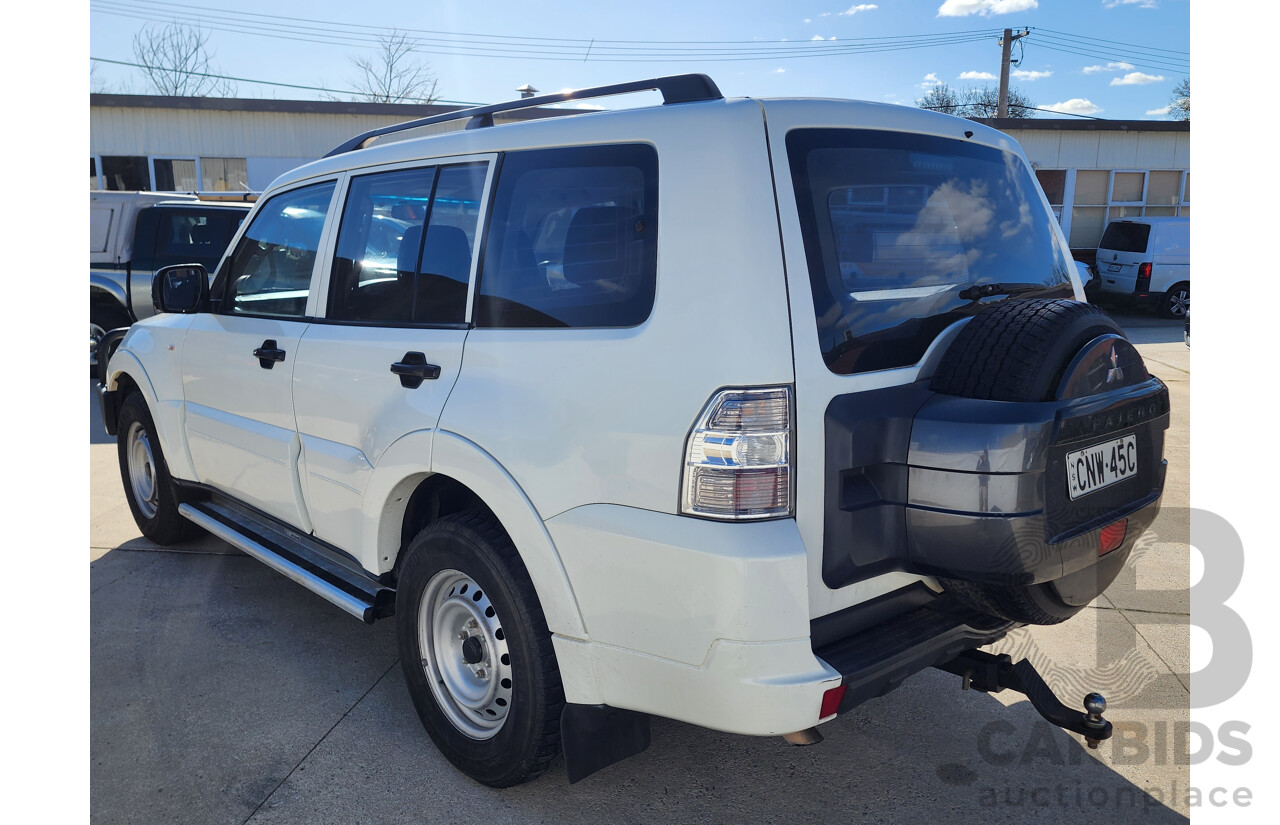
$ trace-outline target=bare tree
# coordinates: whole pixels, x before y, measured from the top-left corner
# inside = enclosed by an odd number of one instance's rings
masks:
[[[953,89],[945,83],[938,83],[923,97],[915,102],[919,107],[962,117],[977,118],[995,118],[998,111],[998,88],[987,86],[957,90]],[[1008,100],[1009,118],[1031,118],[1036,116],[1035,103],[1020,91],[1011,87]]]
[[[229,96],[235,93],[235,84],[228,80],[212,76],[218,72],[211,62],[212,55],[207,49],[209,34],[196,27],[190,27],[175,21],[164,26],[148,25],[135,35],[133,41],[134,55],[149,83],[156,93],[164,95],[200,97],[209,96]]]
[[[1190,83],[1189,78],[1185,78],[1174,87],[1171,96],[1169,110],[1169,115],[1176,120],[1190,121]]]
[[[397,102],[432,103],[438,98],[438,82],[427,61],[416,58],[419,42],[406,34],[392,30],[391,34],[379,37],[376,54],[372,57],[356,57],[350,59],[362,75],[353,83],[361,98],[374,102],[393,103]]]

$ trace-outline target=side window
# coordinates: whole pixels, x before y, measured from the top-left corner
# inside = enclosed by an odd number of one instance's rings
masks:
[[[313,268],[325,219],[335,184],[330,181],[279,194],[263,204],[231,256],[227,273],[226,293],[223,302],[224,311],[241,314],[299,317],[304,315]]]
[[[180,263],[202,263],[210,272],[215,268],[245,213],[239,210],[224,209],[202,213],[174,210],[167,210],[161,213],[157,229],[155,256],[155,268]]]
[[[329,319],[373,323],[455,324],[464,320],[472,256],[486,169],[485,164],[465,164],[449,166],[402,170],[353,177],[339,231],[332,275],[328,315]]]
[[[643,323],[652,309],[656,281],[657,195],[657,154],[648,145],[620,145],[512,152],[505,157],[496,193],[475,312],[477,327],[627,327]]]

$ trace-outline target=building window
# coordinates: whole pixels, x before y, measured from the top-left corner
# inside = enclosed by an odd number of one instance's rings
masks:
[[[249,191],[246,158],[200,158],[201,191]]]
[[[100,188],[99,184],[96,159],[91,157],[90,160],[90,190],[96,190]]]
[[[186,192],[195,191],[198,187],[197,167],[194,159],[153,159],[155,191],[181,191]]]
[[[1144,193],[1146,174],[1142,172],[1115,172],[1112,187],[1111,203],[1143,203]]]
[[[101,160],[105,189],[119,191],[150,190],[150,172],[146,156],[102,156]]]
[[[1110,177],[1110,170],[1081,170],[1076,173],[1075,190],[1069,244],[1072,248],[1095,248],[1105,227]]]
[[[1052,208],[1054,214],[1061,224],[1063,213],[1063,207],[1066,179],[1066,170],[1036,170],[1036,177]]]

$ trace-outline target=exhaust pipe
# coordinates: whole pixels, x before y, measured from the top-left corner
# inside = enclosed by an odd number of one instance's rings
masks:
[[[794,746],[805,746],[817,744],[823,741],[823,736],[815,726],[804,730],[782,735],[786,742]]]

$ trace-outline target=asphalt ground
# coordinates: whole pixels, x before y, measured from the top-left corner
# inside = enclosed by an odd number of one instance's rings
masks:
[[[435,749],[417,719],[401,674],[391,621],[367,626],[211,536],[180,547],[159,547],[141,537],[129,514],[118,473],[114,440],[104,434],[91,398],[90,449],[91,818],[94,823],[319,823],[698,822],[1063,822],[1095,817],[1112,822],[1182,822],[1190,811],[1186,728],[1189,718],[1189,359],[1180,323],[1115,311],[1152,371],[1169,385],[1173,412],[1165,450],[1169,468],[1162,512],[1119,580],[1094,604],[1065,625],[1019,629],[994,649],[1030,658],[1065,701],[1095,688],[1107,695],[1118,736],[1092,752],[1076,737],[1044,723],[1022,696],[961,691],[958,678],[932,669],[912,677],[897,690],[821,726],[824,743],[799,749],[776,739],[730,735],[655,718],[649,750],[570,787],[561,759],[537,782],[499,792],[477,784],[455,771]]]

